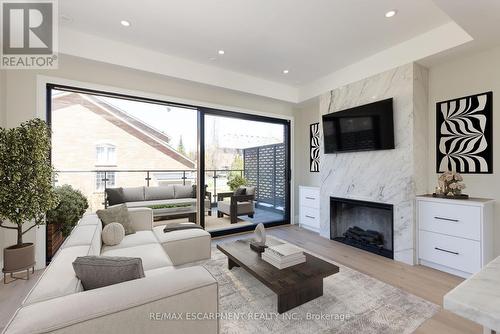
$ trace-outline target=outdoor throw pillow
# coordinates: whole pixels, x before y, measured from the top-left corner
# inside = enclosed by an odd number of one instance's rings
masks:
[[[112,206],[115,205],[120,204],[125,202],[124,198],[123,189],[123,188],[119,187],[121,188],[106,188],[105,190],[106,194],[106,198],[108,202],[108,205]]]
[[[125,231],[125,235],[134,234],[135,231],[130,224],[128,210],[127,206],[124,204],[122,204],[102,210],[98,210],[96,213],[102,222],[104,227],[109,224],[116,222],[122,224]]]
[[[234,194],[235,196],[246,195],[246,188],[242,187],[237,188],[234,192]]]
[[[123,239],[125,235],[125,231],[123,225],[122,225],[118,223],[114,222],[109,224],[104,227],[101,234],[102,240],[105,245],[111,246],[118,245]]]
[[[85,256],[83,257],[77,257],[73,263],[73,267],[76,275],[81,281],[84,290],[89,290],[107,286],[145,277],[141,258],[121,257],[91,256]]]

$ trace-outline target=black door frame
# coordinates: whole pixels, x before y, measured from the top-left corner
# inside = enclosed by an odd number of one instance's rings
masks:
[[[249,114],[241,112],[228,111],[215,108],[197,107],[203,121],[201,131],[204,135],[198,141],[202,144],[198,151],[200,155],[198,161],[200,167],[199,184],[205,184],[205,145],[204,141],[205,125],[204,120],[206,115],[234,118],[240,120],[259,121],[269,123],[279,124],[284,126],[284,141],[286,149],[286,161],[285,204],[285,214],[283,220],[268,222],[264,223],[265,227],[272,227],[281,225],[290,224],[291,204],[291,142],[290,140],[291,136],[290,121],[286,119],[275,118],[267,116]],[[215,231],[210,232],[212,237],[216,237],[251,231],[255,229],[255,225],[248,225],[246,226],[238,227]],[[204,229],[205,226],[205,215],[201,214],[199,218],[200,224]],[[204,187],[199,187],[201,198],[205,198],[205,191]],[[204,212],[204,201],[201,201],[201,212]]]
[[[279,221],[265,223],[266,227],[290,224],[291,206],[291,137],[290,120],[260,115],[256,115],[240,112],[230,111],[199,106],[190,104],[174,102],[170,102],[159,99],[112,92],[75,86],[47,83],[46,86],[46,119],[49,126],[52,127],[52,89],[71,92],[79,92],[89,94],[123,99],[169,106],[196,109],[198,113],[197,121],[198,129],[198,183],[197,192],[198,198],[205,199],[205,187],[199,186],[205,183],[205,122],[204,124],[205,115],[210,115],[235,118],[243,120],[259,121],[270,123],[281,124],[285,127],[285,131],[284,139],[286,147],[286,181],[285,215],[283,220]],[[211,232],[212,237],[214,237],[250,231],[256,228],[252,225]],[[205,228],[205,215],[200,213],[205,213],[204,200],[199,200],[198,221],[203,228]]]

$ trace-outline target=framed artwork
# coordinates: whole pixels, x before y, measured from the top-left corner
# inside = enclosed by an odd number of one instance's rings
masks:
[[[319,162],[320,156],[320,136],[319,123],[312,123],[314,124],[310,124],[310,172],[319,172],[320,170]]]
[[[493,173],[493,132],[492,123],[493,91],[474,95],[436,103],[436,146],[437,157],[436,164],[436,172],[441,173],[448,170],[468,174],[476,173],[481,174]]]

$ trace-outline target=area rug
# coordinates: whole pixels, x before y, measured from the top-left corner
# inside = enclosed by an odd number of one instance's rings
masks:
[[[324,295],[320,297],[280,315],[277,312],[277,299],[274,293],[242,268],[236,267],[231,270],[227,269],[227,257],[213,245],[211,259],[201,263],[218,281],[219,289],[220,332],[225,334],[242,333],[371,333],[389,334],[394,333],[411,333],[439,310],[439,306],[352,269],[335,263],[340,269],[339,273],[324,279]],[[311,252],[307,252],[329,262],[333,262]]]

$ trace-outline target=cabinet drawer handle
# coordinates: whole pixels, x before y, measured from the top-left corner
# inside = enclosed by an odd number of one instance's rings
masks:
[[[311,200],[315,200],[315,198],[313,197],[304,197],[307,199]]]
[[[438,220],[441,220],[453,222],[459,222],[459,220],[455,219],[446,218],[440,217],[435,216],[434,218]]]
[[[315,217],[309,215],[305,215],[305,217],[312,219],[315,219]]]
[[[460,255],[459,254],[458,252],[455,252],[443,249],[436,247],[435,246],[435,250],[436,250],[449,253],[456,255]]]

